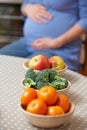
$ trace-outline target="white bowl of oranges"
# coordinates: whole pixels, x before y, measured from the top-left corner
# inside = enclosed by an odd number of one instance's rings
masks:
[[[68,66],[63,59],[64,58],[62,58],[59,56],[53,56],[49,58],[48,58],[44,55],[39,55],[32,57],[32,58],[27,60],[23,63],[23,67],[27,70],[32,68],[32,69],[36,70],[34,71],[36,72],[46,69],[53,68],[61,75],[63,75],[66,70],[67,70]]]
[[[75,107],[73,103],[68,99],[70,98],[63,94],[58,94],[58,93],[55,88],[54,88],[51,86],[45,86],[43,87],[37,91],[33,88],[25,88],[21,95],[20,100],[20,109],[25,118],[33,125],[38,127],[45,128],[51,128],[56,127],[64,123],[71,118],[72,115],[75,109]]]

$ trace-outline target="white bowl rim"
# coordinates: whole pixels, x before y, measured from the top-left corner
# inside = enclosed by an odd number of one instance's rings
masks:
[[[55,118],[68,116],[68,115],[73,113],[75,111],[75,107],[74,102],[73,104],[70,100],[70,110],[66,113],[59,115],[50,116],[48,115],[41,115],[28,112],[22,108],[21,103],[19,105],[20,109],[26,114],[31,115],[37,117],[39,117],[44,118],[42,117],[47,118]]]
[[[68,79],[67,82],[68,80],[68,84],[66,88],[57,90],[57,91],[61,92],[67,90],[71,87],[71,83]],[[25,88],[26,88],[28,87],[23,84],[23,83],[25,79],[23,79],[21,83],[21,85]],[[37,90],[37,89],[36,88],[36,90]]]

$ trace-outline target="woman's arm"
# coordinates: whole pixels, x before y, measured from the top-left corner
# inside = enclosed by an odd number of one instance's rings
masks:
[[[87,33],[87,0],[79,0],[79,5],[78,3],[79,7],[79,16],[80,20],[78,21],[77,22],[73,27],[70,28],[72,29],[70,29],[65,33],[58,38],[56,39],[61,43],[59,44],[63,45],[70,42],[70,41],[74,40],[79,37],[84,33]]]
[[[59,46],[57,46],[58,48],[74,40],[79,37],[81,37],[82,34],[86,32],[85,31],[79,24],[75,24],[75,25],[68,30],[68,31],[61,35],[57,38],[55,39],[57,43],[55,43]]]

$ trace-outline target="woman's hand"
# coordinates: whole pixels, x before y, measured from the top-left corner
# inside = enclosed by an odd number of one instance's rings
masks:
[[[23,7],[22,8],[22,13],[26,16],[30,18],[34,21],[38,23],[44,23],[48,21],[46,20],[50,20],[52,17],[52,16],[47,10],[45,7],[39,4],[34,4],[36,5],[32,4],[28,4]]]
[[[61,46],[60,42],[56,39],[46,38],[40,38],[34,41],[34,42],[30,44],[33,48],[37,50],[48,49],[55,49],[61,47]]]

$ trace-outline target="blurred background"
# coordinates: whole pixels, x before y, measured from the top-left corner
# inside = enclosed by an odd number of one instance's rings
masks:
[[[8,44],[12,43],[12,42],[17,40],[18,39],[22,36],[23,36],[23,30],[22,32],[23,26],[23,16],[22,16],[20,11],[21,3],[24,1],[22,0],[0,0],[0,48]],[[86,76],[87,76],[87,35],[83,34],[82,39],[83,45],[81,57],[81,62],[83,65],[83,69],[80,73]]]
[[[23,35],[22,33],[23,19],[21,15],[20,9],[21,3],[24,1],[22,0],[0,0],[0,47],[1,47],[12,42],[16,40],[21,36]]]

